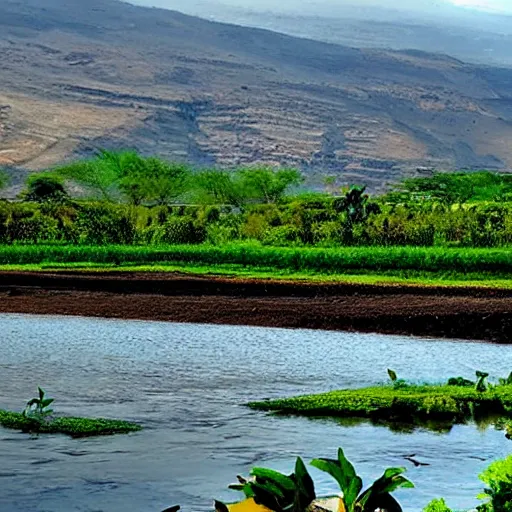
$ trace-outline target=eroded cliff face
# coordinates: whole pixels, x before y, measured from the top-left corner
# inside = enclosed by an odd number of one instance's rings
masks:
[[[349,183],[366,183],[375,191],[420,167],[512,169],[512,70],[476,67],[448,57],[413,51],[401,52],[361,50],[289,37],[261,30],[212,23],[173,12],[139,8],[113,0],[89,2],[54,0],[3,1],[0,5],[0,165],[9,166],[19,181],[24,172],[50,167],[78,155],[86,155],[98,147],[129,148],[170,158],[186,159],[201,165],[240,165],[261,162],[300,166],[314,183],[321,183],[322,176],[336,174]]]

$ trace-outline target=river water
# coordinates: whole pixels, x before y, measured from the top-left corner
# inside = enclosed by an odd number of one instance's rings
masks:
[[[159,512],[170,505],[181,504],[184,511],[199,512],[210,510],[213,499],[230,500],[239,496],[226,489],[238,474],[246,474],[254,464],[291,472],[297,454],[308,459],[333,456],[340,445],[368,484],[388,466],[407,466],[417,489],[401,491],[398,496],[406,510],[419,511],[431,499],[444,496],[455,509],[474,507],[481,486],[476,475],[491,461],[512,452],[512,443],[494,429],[480,430],[473,425],[454,427],[447,435],[418,430],[413,434],[394,433],[386,428],[363,424],[348,428],[333,420],[270,416],[244,408],[243,404],[250,400],[374,384],[384,381],[389,366],[403,378],[422,381],[443,380],[456,374],[472,378],[476,369],[488,370],[495,376],[507,375],[512,369],[512,347],[466,342],[315,331],[110,320],[85,318],[0,315],[0,408],[20,410],[39,384],[56,399],[55,410],[64,414],[121,418],[141,422],[146,429],[133,435],[75,440],[59,435],[34,437],[0,428],[0,511],[5,512],[126,512]],[[337,492],[336,485],[328,477],[312,469],[319,492]],[[411,453],[430,466],[414,467],[402,457]]]

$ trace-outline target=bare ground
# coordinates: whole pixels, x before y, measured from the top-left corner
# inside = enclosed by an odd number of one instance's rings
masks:
[[[512,328],[512,291],[502,290],[426,288],[417,287],[316,284],[258,280],[242,280],[210,277],[206,278],[154,273],[110,273],[106,274],[80,273],[0,273],[0,313],[50,314],[183,322],[356,331],[489,341],[510,344]]]

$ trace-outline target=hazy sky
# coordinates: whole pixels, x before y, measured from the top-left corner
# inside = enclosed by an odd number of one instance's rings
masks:
[[[493,11],[512,13],[512,0],[451,0],[451,3],[462,6],[471,7],[478,9]]]
[[[444,6],[459,6],[482,10],[512,14],[512,0],[391,0],[280,0],[276,3],[276,0],[216,0],[215,3],[241,7],[256,10],[261,9],[295,11],[300,12],[309,11],[315,8],[339,7],[344,4],[353,6],[376,5],[386,8],[401,9],[411,11],[433,11]],[[133,3],[178,9],[181,3],[185,11],[190,2],[186,0],[131,0]]]

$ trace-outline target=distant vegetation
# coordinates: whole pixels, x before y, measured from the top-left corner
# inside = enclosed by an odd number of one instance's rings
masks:
[[[434,174],[430,177],[407,179],[384,196],[372,197],[360,186],[341,187],[334,177],[327,177],[323,192],[304,192],[302,175],[296,170],[261,167],[230,170],[208,169],[196,170],[184,164],[143,157],[133,152],[102,152],[95,158],[77,161],[51,171],[31,175],[17,199],[0,201],[0,265],[83,264],[101,266],[177,265],[183,270],[202,273],[209,270],[247,276],[250,268],[260,276],[274,277],[294,274],[365,275],[364,279],[417,280],[418,284],[436,281],[486,282],[490,286],[506,286],[512,273],[509,250],[512,240],[512,176],[487,172]],[[0,173],[0,187],[7,182]]]
[[[325,192],[305,193],[300,191],[302,175],[294,169],[249,168],[231,171],[217,170],[196,171],[183,164],[169,163],[156,158],[144,158],[131,152],[119,153],[103,152],[93,159],[77,161],[66,166],[29,177],[24,191],[17,200],[0,202],[0,244],[36,244],[47,243],[93,245],[124,244],[150,245],[254,242],[270,246],[315,246],[330,247],[353,246],[492,247],[509,246],[512,242],[512,176],[484,172],[467,174],[435,174],[431,177],[406,180],[385,196],[370,198],[363,187],[341,188],[334,178],[326,179]],[[5,186],[6,179],[0,173],[0,186]]]

